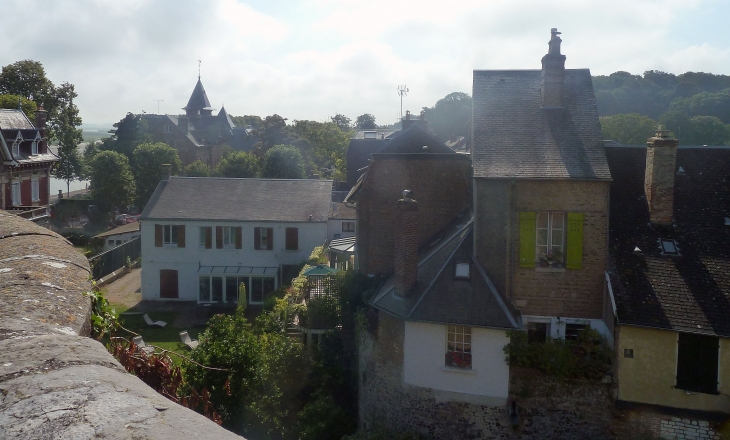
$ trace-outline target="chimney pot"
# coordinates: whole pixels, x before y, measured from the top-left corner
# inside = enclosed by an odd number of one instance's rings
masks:
[[[542,82],[541,86],[543,107],[563,107],[564,81],[565,61],[566,57],[560,53],[560,45],[562,41],[558,35],[562,34],[555,28],[551,28],[551,38],[549,42],[549,52],[542,59]]]

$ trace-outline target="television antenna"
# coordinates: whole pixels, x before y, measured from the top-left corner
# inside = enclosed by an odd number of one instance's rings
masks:
[[[400,97],[400,102],[401,100],[400,107],[400,118],[402,119],[403,114],[402,105],[403,101],[403,97],[406,96],[409,91],[409,90],[406,85],[399,85],[398,88],[398,94]]]
[[[158,105],[158,111],[157,113],[159,116],[160,112],[160,102],[164,102],[164,99],[161,99],[157,100],[153,100],[151,101],[156,101]]]

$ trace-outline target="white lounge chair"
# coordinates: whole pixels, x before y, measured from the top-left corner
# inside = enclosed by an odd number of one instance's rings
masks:
[[[195,349],[198,345],[199,341],[197,340],[192,340],[189,336],[187,331],[183,331],[179,333],[179,335],[182,343],[183,343],[191,349]]]
[[[152,354],[155,350],[153,347],[147,346],[145,342],[144,341],[142,336],[136,336],[132,338],[132,340],[137,347],[138,347],[144,352],[148,354]]]
[[[167,324],[166,322],[162,321],[154,321],[149,317],[147,313],[146,312],[143,316],[143,317],[148,326],[158,326],[162,328],[164,328]]]

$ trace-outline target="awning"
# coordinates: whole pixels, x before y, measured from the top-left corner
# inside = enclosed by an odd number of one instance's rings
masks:
[[[215,274],[228,275],[230,274],[258,276],[276,276],[278,273],[278,267],[262,267],[240,266],[201,266],[198,271],[198,274]]]
[[[354,253],[356,244],[356,236],[332,240],[329,245],[329,250],[340,253]]]

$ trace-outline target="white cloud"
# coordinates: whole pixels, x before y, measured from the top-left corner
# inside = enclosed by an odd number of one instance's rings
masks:
[[[4,0],[2,8],[6,17],[26,17],[33,10],[33,20],[6,20],[0,32],[0,66],[27,58],[42,61],[52,82],[74,82],[79,93],[78,104],[86,122],[115,122],[127,112],[156,111],[156,99],[164,99],[160,110],[175,114],[185,105],[195,83],[198,59],[202,59],[202,79],[214,108],[224,103],[231,114],[279,114],[290,119],[322,120],[339,112],[354,118],[361,113],[373,113],[381,123],[393,122],[400,106],[395,85],[407,83],[411,91],[404,101],[404,108],[415,112],[453,91],[471,92],[472,69],[540,68],[540,58],[546,53],[550,27],[562,31],[568,67],[589,67],[594,74],[609,74],[620,69],[636,73],[651,69],[681,73],[690,69],[730,74],[730,51],[726,49],[727,31],[723,21],[729,12],[723,0],[614,0],[608,3],[583,0],[465,0],[461,2],[372,0],[305,0],[274,3],[230,0],[153,1],[83,0],[48,2],[37,0]]]

